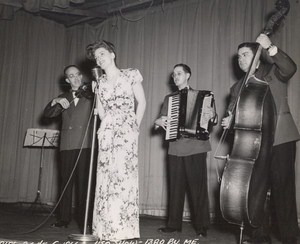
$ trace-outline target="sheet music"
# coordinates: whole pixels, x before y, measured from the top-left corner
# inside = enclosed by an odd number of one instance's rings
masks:
[[[29,128],[26,133],[24,144],[24,146],[39,147],[43,147],[41,146],[48,147],[58,147],[59,143],[59,139],[60,131],[58,130],[47,129],[43,129]]]

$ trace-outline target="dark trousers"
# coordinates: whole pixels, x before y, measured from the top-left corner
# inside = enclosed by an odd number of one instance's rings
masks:
[[[90,161],[91,149],[87,149],[82,149],[80,156],[78,160],[77,166],[69,183],[64,193],[59,206],[59,215],[61,220],[68,222],[70,222],[72,218],[72,196],[73,190],[74,180],[75,178],[76,196],[76,208],[77,218],[81,226],[84,222],[85,212],[85,206],[87,194],[88,181]],[[60,175],[61,191],[61,195],[65,186],[68,181],[70,176],[78,157],[80,150],[76,149],[74,150],[65,150],[60,152]],[[94,193],[94,189],[90,192]]]
[[[289,238],[297,236],[299,229],[298,230],[297,213],[295,190],[295,165],[296,143],[295,141],[291,142],[285,143],[273,147],[272,152],[272,158],[270,172],[270,177],[271,199],[267,216],[265,221],[261,228],[254,230],[254,237],[262,235],[269,234],[269,214],[274,212],[274,216],[277,221],[279,231],[281,238],[283,241]]]
[[[207,228],[210,222],[209,211],[209,205],[207,183],[207,170],[206,159],[207,153],[198,154],[182,157],[180,157],[169,155],[168,169],[169,177],[169,200],[168,223],[168,227],[177,229],[181,229],[182,223],[184,205],[185,195],[187,192],[194,227],[196,231],[203,227]]]

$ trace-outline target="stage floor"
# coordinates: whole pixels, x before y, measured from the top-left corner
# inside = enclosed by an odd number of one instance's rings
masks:
[[[28,205],[17,203],[10,204],[8,203],[0,203],[0,244],[16,244],[20,243],[27,244],[35,243],[44,244],[74,244],[77,242],[68,238],[73,234],[82,234],[74,219],[67,228],[51,228],[50,226],[55,220],[55,216],[47,216],[51,209],[48,206],[44,207],[39,206],[31,210]],[[222,221],[222,223],[213,223],[208,231],[208,237],[199,239],[196,235],[190,223],[188,222],[183,222],[183,229],[181,233],[177,233],[167,234],[158,232],[157,229],[165,225],[165,220],[160,218],[145,216],[140,216],[140,233],[141,237],[139,240],[135,240],[124,242],[120,242],[120,244],[186,244],[209,243],[233,244],[238,243],[239,233],[239,227]],[[272,244],[280,243],[273,235],[272,237]],[[247,238],[247,229],[243,237]],[[106,244],[109,242],[101,242],[101,243]]]

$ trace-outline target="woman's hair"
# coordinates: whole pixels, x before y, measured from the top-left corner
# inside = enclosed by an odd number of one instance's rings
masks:
[[[188,78],[190,78],[192,74],[191,69],[188,65],[181,63],[177,64],[174,66],[174,70],[176,67],[182,67],[185,73],[189,73],[190,75],[190,77]]]
[[[87,58],[90,59],[94,60],[95,58],[95,56],[94,55],[96,50],[100,48],[104,48],[105,49],[111,53],[114,53],[116,58],[115,46],[110,42],[104,40],[100,40],[92,44],[89,44],[86,49],[87,53]]]
[[[241,43],[238,47],[238,50],[241,48],[245,47],[250,48],[253,53],[254,54],[255,54],[258,47],[258,43],[254,42],[243,42],[245,43]]]

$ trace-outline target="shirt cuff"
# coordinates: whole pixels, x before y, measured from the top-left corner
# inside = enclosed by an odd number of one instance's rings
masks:
[[[269,54],[269,56],[273,56],[277,54],[278,53],[278,49],[277,46],[273,45],[267,49]]]
[[[51,107],[55,105],[57,102],[53,99],[51,103]]]

